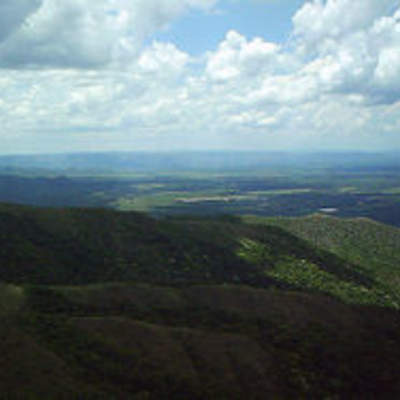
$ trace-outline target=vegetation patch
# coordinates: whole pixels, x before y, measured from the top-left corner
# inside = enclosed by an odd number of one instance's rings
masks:
[[[33,398],[141,399],[208,399],[323,398],[378,398],[383,392],[390,398],[399,398],[400,322],[394,295],[395,282],[386,281],[398,273],[398,230],[363,219],[339,221],[333,217],[312,216],[310,221],[250,217],[243,219],[234,216],[153,218],[140,213],[76,208],[43,209],[11,205],[0,205],[0,277],[5,283],[0,286],[0,390],[4,398]],[[352,253],[346,253],[362,225],[358,238],[366,242]],[[301,237],[288,228],[292,224],[308,234]],[[368,265],[362,250],[375,262]],[[313,233],[321,242],[310,241]]]
[[[4,316],[16,313],[20,308],[24,302],[25,295],[22,287],[11,284],[4,284],[0,283],[0,316],[4,317]]]

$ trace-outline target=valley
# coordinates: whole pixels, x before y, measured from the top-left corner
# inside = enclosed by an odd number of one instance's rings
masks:
[[[366,217],[391,225],[400,226],[400,164],[398,155],[389,153],[376,154],[360,153],[319,154],[295,153],[219,153],[170,153],[162,154],[130,153],[39,156],[0,157],[0,201],[49,207],[103,207],[126,211],[137,211],[149,213],[154,216],[183,215],[201,215],[206,216],[226,214],[236,215],[283,216],[303,216],[319,212],[335,215],[339,217]]]

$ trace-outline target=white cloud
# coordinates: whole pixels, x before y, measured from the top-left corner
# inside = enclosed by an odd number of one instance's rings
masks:
[[[167,28],[172,21],[191,9],[210,10],[217,0],[98,0],[12,0],[7,0],[5,5],[0,6],[0,11],[5,11],[0,17],[0,66],[12,68],[17,67],[60,67],[95,68],[109,64],[130,61],[138,52],[144,39],[158,30]]]
[[[306,147],[312,142],[314,146],[356,146],[362,140],[366,147],[384,143],[385,135],[393,136],[400,126],[400,9],[395,10],[396,1],[380,0],[332,0],[307,2],[295,16],[293,41],[288,44],[271,43],[261,37],[252,38],[231,29],[216,48],[197,58],[179,49],[176,44],[148,40],[156,30],[167,29],[173,20],[190,10],[210,11],[217,2],[213,0],[98,0],[44,0],[31,9],[21,0],[21,11],[7,27],[0,28],[0,63],[3,67],[0,79],[0,134],[4,148],[19,136],[45,141],[50,148],[77,149],[83,144],[93,142],[93,146],[122,149],[181,147],[237,148]],[[382,143],[375,134],[382,129]]]
[[[242,35],[235,31],[229,31],[224,39],[220,44],[216,52],[209,52],[207,63],[206,70],[209,77],[214,80],[229,80],[244,75],[248,75],[255,79],[256,77],[266,73],[273,74],[287,70],[293,69],[296,63],[295,59],[288,54],[282,53],[280,45],[266,41],[261,38],[257,37],[249,41]]]
[[[399,58],[400,46],[400,20],[398,16],[400,11],[395,9],[396,2],[392,0],[328,0],[324,2],[317,0],[304,5],[293,18],[295,38],[298,52],[308,64],[305,68],[316,80],[319,90],[324,93],[351,93],[366,96],[370,102],[384,103],[396,101],[400,95],[400,62]]]
[[[399,97],[400,95],[400,8],[396,15],[380,19],[374,25],[370,32],[370,41],[375,44],[375,48],[377,48],[377,64],[374,73],[373,81],[380,89],[396,92]]]
[[[395,4],[392,0],[379,2],[368,0],[364,3],[357,0],[329,0],[325,2],[317,1],[306,3],[294,17],[295,31],[295,44],[303,50],[299,53],[293,52],[288,48],[256,38],[250,41],[234,30],[229,32],[216,51],[208,54],[206,73],[211,80],[224,85],[226,90],[234,83],[242,89],[235,91],[242,104],[252,104],[258,107],[269,104],[299,104],[303,102],[318,101],[322,95],[339,94],[362,97],[365,103],[391,103],[400,97],[400,66],[399,62],[400,44],[400,22],[394,12],[392,16],[383,14]],[[314,37],[320,41],[317,45]]]
[[[179,50],[175,45],[168,43],[153,42],[151,46],[143,51],[138,60],[138,65],[143,72],[172,76],[181,73],[189,61],[190,59],[189,55]]]
[[[23,23],[29,15],[37,10],[40,6],[42,1],[40,0],[3,0],[0,4],[0,42],[6,38],[22,25]]]
[[[313,0],[308,2],[293,16],[294,31],[294,35],[301,39],[301,45],[306,47],[307,51],[323,48],[329,40],[336,40],[354,32],[367,29],[372,25],[375,20],[387,14],[395,3],[393,0]]]
[[[24,21],[23,25],[0,44],[0,63],[5,66],[12,67],[30,66],[83,67],[90,67],[103,64],[108,61],[112,44],[116,37],[113,33],[105,13],[102,13],[101,7],[92,5],[82,0],[43,0],[42,5]]]

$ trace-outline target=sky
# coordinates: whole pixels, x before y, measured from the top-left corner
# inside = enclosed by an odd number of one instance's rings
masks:
[[[0,0],[0,154],[100,151],[251,150],[371,151],[400,150],[400,4],[397,0]]]

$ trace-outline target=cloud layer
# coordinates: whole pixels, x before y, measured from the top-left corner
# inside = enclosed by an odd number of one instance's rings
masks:
[[[183,52],[175,43],[151,40],[153,34],[173,27],[174,22],[190,13],[209,13],[221,6],[217,0],[17,0],[3,0],[0,6],[0,135],[4,144],[3,151],[62,151],[99,149],[265,148],[359,148],[366,149],[400,147],[400,8],[395,0],[315,0],[306,2],[293,17],[293,30],[287,43],[272,43],[261,37],[252,38],[234,30],[229,30],[218,46],[199,57]]]

